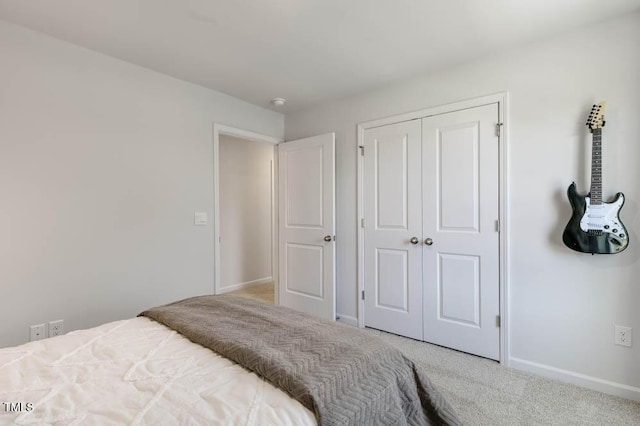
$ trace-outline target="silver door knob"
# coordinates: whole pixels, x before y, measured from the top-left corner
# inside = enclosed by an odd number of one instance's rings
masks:
[[[415,245],[418,244],[419,240],[417,237],[412,237],[410,240],[411,244]]]
[[[324,237],[324,241],[328,242],[332,241],[332,237],[331,235],[327,235]]]
[[[426,245],[431,246],[433,244],[433,240],[430,238],[426,238],[424,242]]]

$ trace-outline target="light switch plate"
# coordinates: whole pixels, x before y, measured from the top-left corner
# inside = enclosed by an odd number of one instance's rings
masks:
[[[194,225],[202,226],[207,224],[208,222],[208,216],[206,212],[195,212],[194,215]]]

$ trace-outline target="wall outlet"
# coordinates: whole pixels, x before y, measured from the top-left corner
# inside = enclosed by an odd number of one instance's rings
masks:
[[[59,336],[64,334],[64,324],[63,320],[56,320],[58,321],[53,321],[49,322],[49,337]]]
[[[628,347],[632,347],[632,328],[618,325],[615,325],[615,344]]]
[[[43,339],[47,337],[46,335],[46,331],[45,324],[36,324],[38,325],[34,325],[30,326],[30,341],[35,341]]]

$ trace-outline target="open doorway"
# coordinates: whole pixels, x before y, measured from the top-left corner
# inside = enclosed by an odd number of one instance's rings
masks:
[[[222,134],[220,138],[219,150],[220,206],[220,292],[225,293],[230,291],[247,290],[256,291],[260,294],[270,294],[273,303],[272,239],[273,157],[273,146]]]
[[[214,224],[214,294],[240,292],[253,297],[259,296],[259,292],[251,291],[252,287],[265,285],[273,303],[306,312],[314,313],[327,319],[335,319],[335,240],[335,134],[329,133],[288,142],[281,145],[282,140],[214,123],[213,130]],[[235,236],[230,233],[224,216],[229,216],[236,221],[241,214],[233,209],[226,215],[221,214],[221,210],[227,210],[229,201],[220,200],[220,187],[229,179],[221,176],[221,167],[229,167],[247,172],[252,166],[246,155],[239,154],[240,161],[233,166],[224,150],[220,154],[220,141],[231,135],[237,145],[241,140],[271,146],[271,217],[270,252],[272,287],[265,282],[268,277],[256,274],[230,280],[224,271],[231,263],[227,257],[227,252],[236,252],[235,256],[247,256],[246,248],[257,244],[259,237],[242,225],[237,227]],[[234,193],[256,194],[251,185],[243,189],[233,188]],[[266,208],[250,207],[249,218]],[[234,248],[234,238],[241,242],[241,249]],[[245,264],[251,260],[241,259],[240,263]]]
[[[277,263],[275,217],[275,168],[274,147],[279,141],[268,137],[221,126],[214,126],[215,224],[216,251],[215,262],[215,294],[230,293],[254,297],[273,303],[275,298],[274,283],[277,278]]]

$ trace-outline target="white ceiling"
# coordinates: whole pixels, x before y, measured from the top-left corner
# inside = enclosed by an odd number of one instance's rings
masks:
[[[321,102],[343,97],[462,62],[626,13],[640,8],[640,0],[227,0],[0,0],[0,18],[121,59],[246,100],[257,105],[285,112],[295,111]],[[268,103],[273,96],[287,98],[287,106],[278,109]]]

